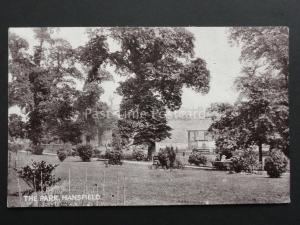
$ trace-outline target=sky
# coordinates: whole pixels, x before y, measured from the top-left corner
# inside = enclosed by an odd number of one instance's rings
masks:
[[[227,28],[223,27],[187,27],[188,30],[194,34],[195,40],[195,57],[200,57],[206,61],[208,70],[210,71],[211,80],[210,81],[210,90],[208,94],[203,95],[187,88],[183,88],[182,105],[181,109],[190,109],[205,108],[209,107],[211,103],[220,102],[224,102],[233,103],[238,96],[238,92],[235,89],[233,84],[236,77],[239,76],[241,69],[241,65],[239,61],[240,52],[241,52],[240,48],[236,46],[231,46],[228,41],[228,37]],[[80,27],[64,27],[57,30],[53,35],[53,37],[58,37],[66,40],[75,48],[86,43],[88,39],[86,32],[86,28]],[[121,99],[115,92],[116,87],[118,87],[119,76],[112,71],[114,77],[114,81],[107,81],[102,84],[105,91],[101,99],[109,104],[112,99],[113,101],[113,108],[118,109]],[[36,43],[32,29],[33,28],[11,28],[8,30],[22,37],[27,40],[30,46],[29,52]],[[11,107],[8,113],[19,113],[20,110],[16,107]],[[114,43],[109,41],[110,47],[115,48]],[[78,87],[83,86],[79,82]]]

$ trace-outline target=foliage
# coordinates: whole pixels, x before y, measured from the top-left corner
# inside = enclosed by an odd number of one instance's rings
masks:
[[[66,159],[68,155],[67,151],[64,150],[66,149],[61,149],[63,148],[60,149],[57,151],[57,155],[59,159],[61,162],[65,160]]]
[[[10,151],[16,153],[23,149],[24,147],[23,145],[18,143],[12,142],[8,142],[8,151]]]
[[[33,46],[33,54],[28,51],[29,45],[25,40],[12,33],[9,34],[9,72],[11,76],[9,83],[9,106],[16,105],[20,107],[28,116],[28,121],[26,125],[28,136],[33,145],[39,145],[43,136],[48,133],[56,131],[66,126],[65,123],[69,123],[73,115],[69,113],[70,111],[66,105],[70,103],[65,98],[72,98],[75,88],[71,86],[74,84],[74,80],[67,78],[71,77],[77,79],[81,78],[80,72],[76,69],[75,64],[74,51],[69,43],[62,39],[56,39],[52,37],[54,30],[53,28],[35,28],[34,32],[37,45]],[[62,102],[65,102],[63,106]]]
[[[205,61],[199,58],[193,58],[194,38],[192,34],[183,28],[112,28],[110,31],[112,38],[119,42],[122,50],[111,53],[109,59],[116,67],[117,73],[128,78],[121,83],[117,91],[123,97],[120,108],[120,112],[122,116],[118,123],[121,135],[128,139],[133,139],[133,145],[145,144],[148,145],[148,158],[150,159],[155,149],[155,143],[170,137],[170,132],[171,128],[167,125],[166,114],[166,108],[173,111],[179,109],[181,105],[181,101],[182,89],[184,85],[204,94],[208,92],[209,72],[206,67]]]
[[[121,135],[119,130],[118,127],[114,127],[112,130],[112,142],[111,144],[113,149],[117,151],[119,151],[123,149],[126,145],[127,143],[126,139],[124,139]]]
[[[236,27],[230,29],[230,42],[239,44],[242,50],[240,59],[243,65],[242,75],[236,81],[236,85],[241,94],[240,101],[245,101],[245,104],[255,112],[256,107],[258,110],[253,119],[258,120],[253,123],[249,123],[250,126],[256,127],[259,129],[250,129],[246,127],[251,135],[255,132],[259,135],[255,138],[258,145],[262,143],[268,144],[273,148],[280,148],[288,156],[289,137],[288,114],[289,114],[288,91],[288,77],[289,73],[288,69],[289,63],[288,49],[289,35],[288,27]]]
[[[287,164],[288,162],[286,158],[282,152],[277,149],[273,149],[270,153],[270,157],[269,155],[265,160],[265,164],[264,169],[267,171],[268,175],[272,178],[276,178],[280,177],[282,173],[284,173],[287,169]]]
[[[247,165],[244,163],[244,159],[240,156],[234,156],[231,158],[232,164],[232,170],[237,173],[241,172],[248,169]]]
[[[220,153],[224,152],[224,151],[228,153],[240,149],[246,149],[256,144],[259,148],[260,156],[260,162],[262,158],[262,145],[263,143],[267,144],[274,131],[274,124],[268,117],[265,113],[269,110],[268,107],[268,103],[259,99],[255,99],[250,101],[237,103],[234,105],[229,105],[225,108],[221,105],[215,107],[221,112],[219,116],[212,124],[209,129],[213,134],[216,140],[216,146]]]
[[[170,168],[174,168],[174,164],[176,159],[176,154],[173,148],[174,147],[169,147],[167,146],[166,148],[162,149],[161,148],[157,155],[160,165],[164,168],[168,169]]]
[[[122,152],[117,150],[108,150],[107,152],[106,150],[105,156],[108,160],[108,164],[113,165],[122,165]]]
[[[111,128],[113,124],[115,118],[112,116],[107,117],[106,114],[108,112],[109,108],[107,104],[101,101],[101,96],[104,92],[104,89],[100,86],[103,81],[111,80],[112,76],[105,68],[109,54],[107,40],[106,36],[102,35],[98,35],[94,37],[90,37],[89,41],[84,46],[80,46],[77,50],[78,55],[77,57],[79,61],[84,65],[88,72],[87,73],[86,79],[84,84],[83,91],[79,96],[76,103],[76,107],[79,112],[78,122],[80,122],[82,126],[82,130],[88,143],[92,137],[93,138],[97,132],[98,135],[99,140],[104,131]]]
[[[240,59],[243,65],[241,76],[235,80],[236,87],[241,94],[234,105],[222,104],[218,104],[212,105],[210,111],[214,112],[218,115],[214,117],[214,121],[209,130],[213,133],[216,141],[216,146],[220,153],[223,151],[230,152],[240,149],[246,149],[256,144],[259,149],[259,160],[262,164],[262,145],[267,144],[272,148],[276,147],[281,149],[284,153],[288,155],[289,138],[288,117],[289,112],[288,103],[288,67],[289,63],[288,52],[288,27],[236,27],[229,29],[229,40],[233,43],[238,44],[242,50]]]
[[[77,151],[79,156],[82,160],[82,161],[86,162],[90,161],[90,160],[93,155],[93,147],[91,145],[87,144],[80,144],[76,146],[76,151]]]
[[[61,89],[56,91],[53,95],[52,101],[48,104],[50,105],[46,118],[47,126],[47,131],[52,135],[50,136],[55,136],[64,143],[69,142],[74,143],[72,144],[77,144],[81,142],[82,130],[82,124],[74,119],[78,114],[75,104],[77,98],[80,93],[67,85],[63,85]]]
[[[288,27],[240,27],[230,28],[230,38],[231,43],[236,43],[240,45],[242,49],[240,60],[245,64],[251,62],[260,63],[259,66],[267,66],[265,69],[269,72],[274,72],[275,69],[278,74],[277,75],[283,78],[284,84],[287,88],[288,75],[289,55],[289,32]]]
[[[10,114],[8,118],[8,132],[11,137],[22,138],[24,138],[26,135],[25,124],[22,120],[22,117],[20,115],[14,114]]]
[[[34,161],[33,160],[32,165],[28,165],[24,167],[17,171],[20,178],[21,178],[29,185],[32,190],[37,191],[46,191],[48,187],[55,185],[55,184],[61,180],[60,178],[56,178],[55,175],[51,175],[54,170],[58,165],[52,164],[48,164],[44,161],[38,162]]]
[[[243,151],[239,154],[234,155],[231,159],[232,163],[232,170],[238,173],[243,171],[252,173],[254,169],[258,166],[258,158],[256,153],[250,148]]]
[[[31,145],[31,153],[35,155],[42,155],[44,150],[44,147],[40,144],[38,145]]]
[[[232,162],[230,161],[213,161],[212,164],[217,170],[225,171],[230,170],[232,166]]]
[[[147,159],[147,155],[143,152],[145,151],[139,150],[134,150],[132,154],[133,154],[133,158],[138,161],[145,161]]]
[[[196,164],[194,165],[199,166],[200,164],[205,165],[207,162],[207,157],[206,157],[200,152],[196,150],[193,150],[190,156],[189,157],[188,162],[191,164]]]

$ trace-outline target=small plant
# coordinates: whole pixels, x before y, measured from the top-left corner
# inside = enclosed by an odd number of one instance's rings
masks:
[[[174,168],[174,163],[176,159],[176,154],[173,148],[174,147],[167,147],[163,149],[160,149],[157,156],[159,163],[162,167],[167,169],[172,168]]]
[[[77,145],[76,150],[77,151],[79,156],[82,160],[82,161],[86,162],[90,161],[90,160],[93,155],[93,147],[91,145],[85,144],[87,145],[82,144],[78,144],[80,145]]]
[[[234,172],[239,173],[243,171],[244,170],[246,170],[249,169],[245,167],[244,159],[240,156],[234,156],[231,158],[232,164],[232,169]]]
[[[277,178],[281,177],[281,174],[287,171],[287,163],[288,163],[287,159],[284,155],[280,150],[275,149],[271,151],[269,156],[265,159],[265,164],[264,168],[269,176],[269,177],[273,178]]]
[[[67,151],[65,151],[65,150],[61,148],[61,150],[60,148],[57,152],[57,155],[59,159],[61,162],[65,160],[66,159],[68,155]]]
[[[46,191],[48,187],[55,185],[55,184],[61,180],[60,178],[56,178],[52,173],[54,170],[58,165],[56,164],[48,164],[44,161],[38,162],[33,161],[32,165],[31,166],[27,165],[28,166],[23,167],[19,170],[17,172],[20,178],[24,180],[29,186],[32,190],[33,191]]]
[[[39,145],[32,145],[31,148],[31,153],[35,155],[42,155],[43,153],[44,147],[42,145],[38,144]]]
[[[113,165],[122,165],[122,160],[121,162],[122,156],[122,152],[117,150],[110,150],[106,151],[105,157],[108,159],[108,164]]]
[[[207,164],[207,157],[206,157],[198,151],[197,150],[193,150],[191,155],[189,157],[188,162],[191,164],[195,164],[196,166],[200,166],[200,164],[205,165]]]
[[[132,154],[134,159],[138,161],[145,161],[147,159],[147,155],[143,152],[145,151],[139,150],[135,151],[134,150]]]

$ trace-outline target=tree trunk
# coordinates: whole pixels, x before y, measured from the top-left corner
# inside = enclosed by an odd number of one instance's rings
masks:
[[[98,147],[103,146],[102,139],[103,133],[105,132],[101,132],[98,128],[97,132],[98,138]]]
[[[152,156],[156,149],[156,145],[155,142],[151,142],[150,144],[149,142],[148,149],[148,160],[152,160]]]
[[[91,139],[89,135],[86,135],[86,144],[90,144],[90,141]]]
[[[259,158],[260,170],[264,169],[262,167],[262,143],[260,143],[258,144],[259,152]]]

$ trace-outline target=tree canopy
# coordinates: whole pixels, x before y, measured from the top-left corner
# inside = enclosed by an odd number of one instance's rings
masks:
[[[229,29],[230,34],[228,39],[234,44],[238,44],[242,49],[240,58],[243,68],[240,76],[234,81],[238,91],[240,91],[240,96],[234,105],[228,105],[224,108],[224,104],[212,106],[210,110],[219,113],[219,117],[216,118],[210,129],[215,135],[218,149],[222,149],[228,152],[238,149],[243,149],[251,145],[258,145],[260,152],[260,162],[262,157],[262,144],[267,144],[272,148],[277,147],[281,149],[284,153],[288,155],[289,130],[288,125],[288,66],[289,62],[288,57],[288,27],[252,27],[254,28],[245,27],[241,28],[237,27]]]
[[[117,91],[123,98],[120,106],[120,110],[122,117],[119,121],[118,126],[124,138],[129,138],[133,139],[133,144],[146,144],[149,146],[148,151],[149,158],[155,148],[155,143],[169,137],[171,128],[167,125],[166,114],[167,109],[172,111],[180,109],[181,104],[182,88],[184,86],[192,88],[198,92],[205,94],[209,91],[209,82],[210,76],[204,60],[200,58],[194,58],[194,36],[184,28],[118,28],[111,30],[111,36],[120,43],[121,49],[111,54],[110,59],[116,67],[116,70],[120,75],[128,77],[125,81],[121,82]]]

